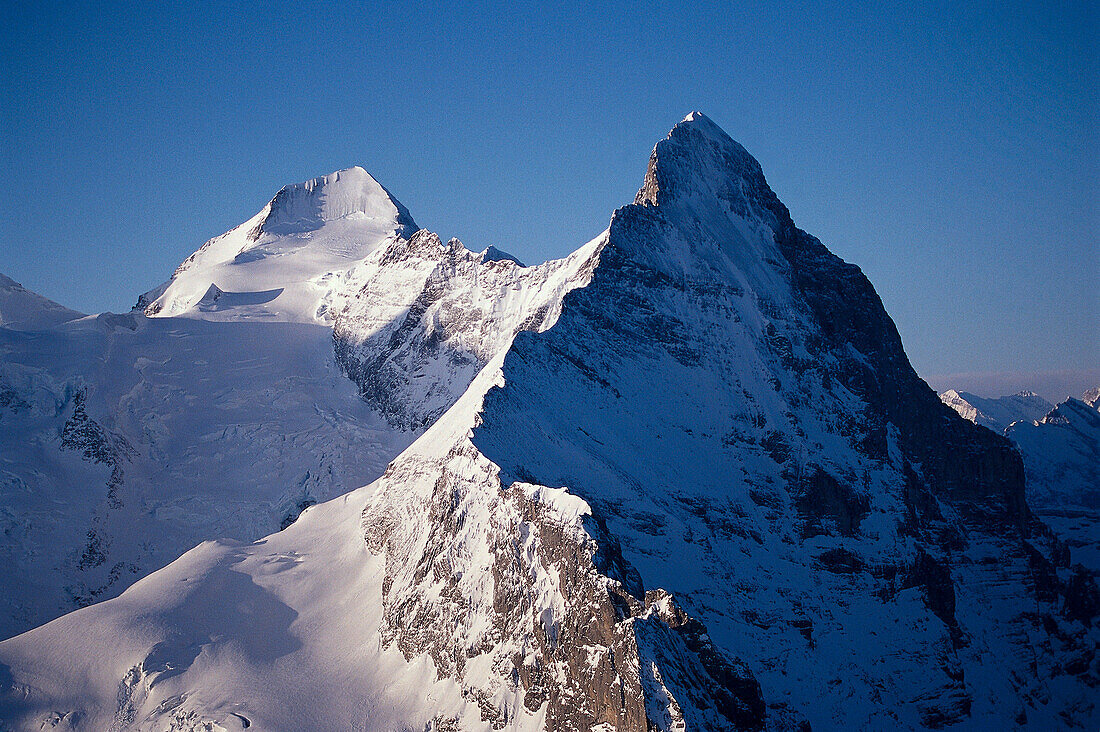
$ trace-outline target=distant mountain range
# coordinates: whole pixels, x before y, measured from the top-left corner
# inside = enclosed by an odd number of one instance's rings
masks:
[[[1083,563],[1094,574],[1100,574],[1100,388],[1087,390],[1081,399],[1070,398],[1054,406],[1029,392],[995,399],[985,399],[963,392],[947,391],[940,395],[942,400],[966,418],[1002,433],[1015,443],[1023,457],[1027,475],[1028,504],[1067,544],[1075,561]]]
[[[1031,421],[1040,419],[1055,406],[1033,392],[1025,391],[1016,394],[993,399],[980,397],[972,393],[949,390],[940,394],[941,400],[965,418],[1001,434],[1011,423],[1022,420]]]

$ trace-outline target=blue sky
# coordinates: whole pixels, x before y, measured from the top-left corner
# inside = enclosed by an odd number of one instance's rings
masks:
[[[1090,3],[885,3],[862,9],[827,3],[452,4],[441,9],[402,3],[284,3],[276,0],[253,5],[3,3],[0,22],[0,171],[8,185],[0,201],[0,271],[60,302],[86,311],[127,310],[139,293],[160,283],[196,247],[254,214],[282,185],[361,163],[408,207],[419,224],[478,249],[493,244],[531,262],[563,255],[604,229],[614,208],[633,200],[653,144],[688,111],[701,109],[755,155],[797,224],[866,271],[898,325],[916,370],[937,385],[993,391],[1032,385],[1058,399],[1054,371],[1071,392],[1100,379],[1100,298],[1097,233],[1100,228],[1100,71],[1097,12]]]

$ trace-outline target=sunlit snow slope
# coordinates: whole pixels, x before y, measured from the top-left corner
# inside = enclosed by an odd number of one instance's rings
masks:
[[[940,394],[940,399],[966,419],[986,427],[1001,435],[1011,423],[1021,420],[1031,421],[1040,419],[1050,411],[1054,406],[1035,393],[1026,391],[993,399],[980,397],[971,393],[949,390]]]
[[[341,289],[341,278],[353,265],[381,245],[412,234],[417,229],[408,211],[362,168],[354,167],[284,188],[263,209],[245,223],[207,243],[179,266],[169,282],[138,300],[147,315],[161,317],[185,314],[210,320],[249,317],[332,325],[331,309]]]
[[[60,324],[79,315],[13,285],[0,291],[2,313],[19,315],[13,326],[38,324],[36,333],[0,328],[0,558],[7,570],[0,597],[0,639],[84,605],[115,596],[141,576],[164,565],[205,538],[255,539],[290,523],[305,506],[332,498],[378,477],[391,460],[462,394],[483,363],[507,345],[517,329],[546,327],[556,316],[563,292],[586,281],[593,246],[567,259],[527,268],[492,248],[477,254],[425,231],[411,236],[411,217],[363,169],[354,168],[283,189],[256,218],[205,245],[182,265],[166,289],[144,309],[121,315],[108,313]],[[226,291],[194,302],[192,296],[221,284]],[[18,295],[19,310],[9,306],[5,293]]]

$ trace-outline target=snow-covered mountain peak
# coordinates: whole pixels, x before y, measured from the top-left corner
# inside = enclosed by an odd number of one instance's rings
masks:
[[[327,456],[370,455],[389,465],[373,484],[305,512],[283,532],[249,544],[206,544],[118,596],[0,644],[0,714],[35,730],[58,719],[81,729],[200,728],[306,729],[722,730],[982,728],[1096,726],[1096,583],[1068,567],[1064,550],[1028,511],[1021,458],[1008,441],[953,414],[911,368],[894,326],[869,280],[793,224],[749,154],[700,114],[692,113],[655,147],[639,201],[616,211],[608,230],[564,259],[529,268],[422,230],[406,238],[395,230],[333,281],[334,329],[296,327],[322,336],[372,412],[394,428],[379,447],[329,442],[357,421],[266,390],[258,400],[333,425],[258,446],[256,465],[280,464],[297,444]],[[344,216],[305,233],[264,234],[237,267],[278,263],[359,221]],[[143,419],[131,395],[157,399],[155,369],[175,375],[181,362],[140,352],[141,388],[127,388],[119,413],[132,417],[135,450],[163,432],[159,420]],[[251,281],[251,305],[220,278],[201,288],[210,309],[271,306],[290,286]],[[252,445],[254,429],[213,424],[200,432],[212,453],[237,458],[226,434]],[[149,320],[174,340],[178,331],[239,331],[265,327]],[[226,392],[212,379],[210,405],[254,410],[253,392]],[[238,379],[262,389],[251,359],[228,353],[203,360],[240,365]],[[102,409],[90,401],[67,432],[94,433]],[[109,545],[95,533],[85,553],[107,573]],[[392,460],[385,446],[420,436]],[[243,238],[271,211],[242,226]]]
[[[25,288],[19,283],[0,273],[0,327],[16,330],[36,330],[48,328],[83,316],[83,314],[65,307],[53,301]]]
[[[1031,391],[1022,391],[1016,394],[997,398],[984,398],[971,393],[952,389],[939,394],[941,401],[966,419],[1001,434],[1012,423],[1021,420],[1030,422],[1041,418],[1055,406]]]
[[[361,167],[353,167],[282,188],[261,211],[236,228],[207,242],[179,266],[170,281],[140,297],[137,304],[149,316],[185,315],[211,320],[258,318],[298,322],[330,324],[344,276],[356,264],[385,242],[409,238],[418,228],[406,208]],[[216,307],[209,299],[216,294]]]
[[[257,239],[264,233],[279,235],[295,234],[316,230],[328,222],[345,218],[372,219],[388,225],[392,223],[404,228],[404,235],[411,235],[417,228],[408,210],[400,203],[362,167],[353,167],[282,188],[270,202],[267,215],[253,233]]]
[[[1071,422],[1070,415],[1086,415],[1089,420],[1094,421],[1098,419],[1095,413],[1099,410],[1094,403],[1070,397],[1057,405],[1038,422],[1042,424],[1067,424]]]

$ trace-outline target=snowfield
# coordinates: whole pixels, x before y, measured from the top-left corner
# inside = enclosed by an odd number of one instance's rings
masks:
[[[31,331],[49,328],[82,317],[83,314],[72,310],[28,290],[18,283],[0,273],[0,327],[12,330]]]

